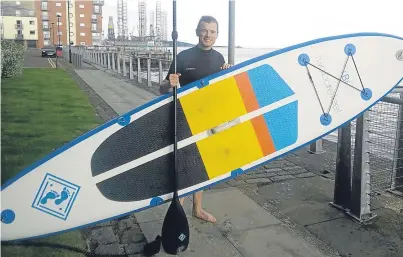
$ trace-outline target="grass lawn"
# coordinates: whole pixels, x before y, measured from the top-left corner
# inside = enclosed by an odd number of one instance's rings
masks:
[[[25,69],[21,77],[2,80],[2,97],[1,106],[2,122],[1,129],[2,151],[1,174],[2,184],[14,176],[21,170],[77,137],[103,123],[101,119],[97,116],[85,93],[81,91],[73,80],[61,69],[33,69]],[[7,246],[2,246],[2,256],[19,257],[46,257],[51,256],[55,257],[80,256],[84,255],[70,251],[45,247]],[[85,249],[85,242],[78,230],[58,235],[37,240],[68,245]]]

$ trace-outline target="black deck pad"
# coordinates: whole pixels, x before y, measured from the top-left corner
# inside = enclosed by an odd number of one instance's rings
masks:
[[[110,200],[123,202],[132,201],[138,201],[173,192],[172,176],[173,166],[173,153],[171,153],[160,157],[142,165],[101,182],[96,185],[103,195]],[[209,179],[198,150],[196,144],[193,144],[178,150],[178,186],[179,190],[185,188],[201,183]]]
[[[141,157],[172,144],[173,144],[173,101],[141,117],[119,130],[104,141],[93,154],[91,164],[92,175],[95,176],[103,173],[109,170]],[[191,132],[180,103],[178,100],[177,121],[178,121],[177,134],[178,141],[182,140],[191,136]]]
[[[103,142],[93,154],[91,162],[92,175],[95,176],[160,149],[173,144],[173,132],[174,126],[173,107],[173,103],[169,103],[145,115],[129,124],[112,135]],[[172,192],[173,153],[170,153],[108,179],[97,184],[98,188],[105,197],[111,200],[118,201],[137,201]],[[197,144],[193,144],[178,150],[178,182],[179,190],[208,180],[208,176],[196,145]],[[178,130],[177,135],[178,141],[185,139],[192,136],[190,129],[179,101],[178,100],[177,109]]]

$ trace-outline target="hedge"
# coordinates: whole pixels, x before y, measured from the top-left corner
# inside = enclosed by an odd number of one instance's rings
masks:
[[[24,47],[22,44],[7,40],[2,40],[1,45],[1,64],[2,68],[1,73],[1,78],[8,78],[22,75],[22,71],[24,60]]]

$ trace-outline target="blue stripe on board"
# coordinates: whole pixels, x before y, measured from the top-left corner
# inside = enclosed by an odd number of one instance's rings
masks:
[[[268,64],[265,64],[247,71],[252,87],[254,90],[258,103],[261,108],[265,106],[269,105],[282,99],[290,96],[294,94],[294,93],[291,89],[275,70]]]
[[[280,150],[296,142],[298,135],[298,100],[269,112],[263,115],[266,123],[269,129],[276,151]]]

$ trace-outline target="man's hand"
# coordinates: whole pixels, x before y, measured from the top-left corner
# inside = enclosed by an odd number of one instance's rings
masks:
[[[177,74],[170,74],[169,79],[169,80],[171,87],[174,87],[178,85],[179,83],[179,77],[182,75],[179,73]]]
[[[230,68],[232,65],[225,63],[224,64],[221,68],[223,70]]]

